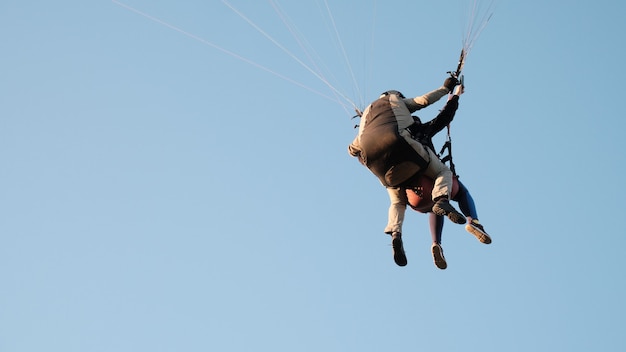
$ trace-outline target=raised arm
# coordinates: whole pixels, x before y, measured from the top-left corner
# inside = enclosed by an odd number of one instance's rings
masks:
[[[452,77],[448,77],[444,82],[444,83],[441,87],[437,89],[420,96],[414,98],[404,99],[405,104],[411,113],[428,106],[436,102],[444,96],[454,89],[454,87],[458,84],[458,80]]]
[[[454,90],[453,94],[449,96],[448,101],[444,107],[435,118],[428,122],[423,124],[423,133],[431,138],[437,133],[441,131],[445,127],[452,121],[458,108],[460,95],[462,95],[464,91],[464,87],[462,85],[458,85]]]

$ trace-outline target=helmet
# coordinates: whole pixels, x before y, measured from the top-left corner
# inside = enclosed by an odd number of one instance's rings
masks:
[[[382,93],[379,98],[381,98],[385,96],[392,95],[396,95],[400,97],[402,99],[406,98],[405,97],[402,93],[396,90],[389,90]]]

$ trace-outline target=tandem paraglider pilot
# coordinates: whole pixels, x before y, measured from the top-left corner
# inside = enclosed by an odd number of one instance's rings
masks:
[[[437,156],[434,152],[412,138],[408,129],[414,122],[411,114],[436,102],[455,88],[460,82],[454,77],[448,77],[441,87],[423,95],[413,98],[407,98],[400,92],[392,90],[383,93],[365,109],[362,115],[357,136],[348,148],[349,154],[355,157],[375,175],[387,190],[391,202],[388,214],[388,222],[384,232],[391,235],[394,262],[400,266],[405,266],[407,261],[402,242],[402,226],[406,209],[406,202],[399,202],[398,199],[406,196],[405,190],[410,187],[423,175],[435,180],[432,192],[433,213],[447,217],[456,224],[465,224],[466,218],[453,207],[449,201],[452,189],[453,175],[451,171]]]

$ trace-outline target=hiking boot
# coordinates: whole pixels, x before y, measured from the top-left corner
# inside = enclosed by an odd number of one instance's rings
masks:
[[[431,249],[432,254],[434,263],[436,267],[442,270],[443,270],[447,268],[447,264],[445,258],[443,254],[443,250],[440,244],[437,243],[433,243]]]
[[[448,199],[441,198],[433,205],[432,210],[436,215],[444,216],[448,216],[451,221],[458,224],[466,224],[466,219],[464,215],[460,213],[450,204]]]
[[[407,259],[403,248],[403,244],[401,234],[395,231],[392,235],[392,245],[394,262],[399,266],[407,266]]]
[[[486,244],[490,244],[492,241],[489,235],[485,232],[484,227],[480,224],[478,220],[474,219],[472,219],[465,227],[467,231],[473,235],[482,243]]]

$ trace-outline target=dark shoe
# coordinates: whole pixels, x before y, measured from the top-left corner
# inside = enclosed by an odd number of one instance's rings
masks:
[[[435,266],[438,268],[443,270],[447,268],[447,263],[443,254],[443,250],[441,246],[437,243],[433,243],[431,249],[432,254]]]
[[[443,198],[438,200],[437,200],[432,209],[433,212],[437,215],[443,216],[447,216],[453,222],[459,224],[466,224],[466,219],[464,215],[460,213],[451,205],[447,199]]]
[[[489,235],[485,232],[484,227],[480,224],[478,220],[474,219],[472,219],[472,221],[468,223],[465,227],[467,231],[473,235],[482,243],[486,244],[490,244],[492,241]]]
[[[392,234],[392,245],[394,262],[399,266],[407,266],[407,259],[403,248],[403,244],[401,234],[396,232]]]

